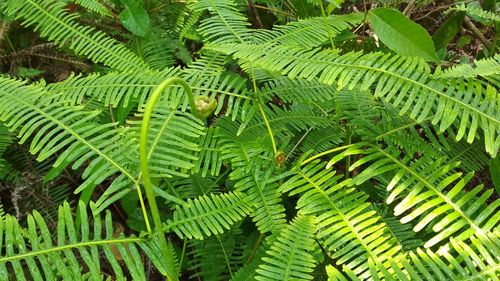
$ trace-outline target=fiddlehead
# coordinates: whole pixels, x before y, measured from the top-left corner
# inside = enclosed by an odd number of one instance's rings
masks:
[[[152,186],[149,172],[148,161],[147,143],[151,117],[154,107],[163,91],[173,84],[177,84],[183,87],[188,96],[189,103],[194,115],[198,118],[204,119],[210,115],[215,109],[217,105],[216,100],[210,101],[208,97],[197,97],[195,100],[190,87],[182,78],[174,77],[164,81],[158,86],[149,99],[146,105],[141,127],[139,153],[140,155],[140,163],[144,189],[148,200],[155,227],[155,231],[159,236],[161,248],[165,257],[173,256],[168,253],[168,246],[164,235],[161,234],[162,230],[162,224],[160,216]],[[171,274],[167,274],[168,280],[177,279],[171,270]]]

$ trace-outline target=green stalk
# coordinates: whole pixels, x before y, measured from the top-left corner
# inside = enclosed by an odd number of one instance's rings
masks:
[[[149,99],[146,105],[141,126],[139,151],[142,180],[147,199],[149,203],[149,207],[151,212],[155,228],[155,232],[159,235],[161,249],[164,256],[173,259],[172,255],[168,250],[168,245],[165,236],[162,232],[162,224],[157,204],[155,199],[155,195],[152,187],[148,164],[148,156],[147,145],[150,122],[151,117],[154,107],[160,96],[166,88],[173,84],[178,84],[183,87],[188,96],[189,103],[194,115],[198,117],[206,115],[203,109],[199,111],[190,87],[185,81],[177,77],[173,77],[164,81],[158,86]],[[177,280],[177,277],[171,268],[172,272],[166,274],[167,280]],[[215,108],[215,106],[210,106],[210,108]]]
[[[334,45],[333,38],[330,32],[330,27],[328,26],[327,17],[324,7],[323,2],[323,0],[319,0],[320,7],[322,15],[325,25],[325,27],[327,30],[328,35],[329,39],[332,49],[335,48]]]

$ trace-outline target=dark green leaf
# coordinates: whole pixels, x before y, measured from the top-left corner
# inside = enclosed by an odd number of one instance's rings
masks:
[[[134,34],[140,36],[145,36],[150,29],[150,21],[149,16],[147,12],[139,2],[134,4],[130,3],[132,5],[127,5],[125,9],[120,13],[120,19],[124,27],[126,28]]]
[[[432,39],[437,50],[441,49],[447,46],[447,45],[456,35],[459,31],[462,25],[464,19],[465,13],[463,12],[455,12],[441,25],[437,31],[433,34]]]
[[[396,52],[402,55],[409,56],[417,56],[429,61],[438,61],[437,57],[435,53],[435,48],[431,38],[425,29],[419,25],[413,22],[397,10],[385,8],[379,8],[370,10],[368,17],[374,32],[383,43]]]

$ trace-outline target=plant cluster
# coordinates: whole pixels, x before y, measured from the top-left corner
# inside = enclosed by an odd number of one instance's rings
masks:
[[[0,0],[0,58],[2,62],[0,83],[0,280],[367,280],[497,280],[500,275],[500,198],[500,95],[500,57],[497,44],[500,27],[499,5],[494,1],[442,1],[441,7],[428,1],[266,0],[140,0]]]

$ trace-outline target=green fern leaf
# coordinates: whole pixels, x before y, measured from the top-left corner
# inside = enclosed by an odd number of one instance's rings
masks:
[[[221,234],[236,222],[242,219],[252,211],[252,207],[242,193],[236,191],[229,193],[218,195],[202,196],[194,200],[188,199],[186,206],[177,206],[172,219],[167,221],[165,228],[167,230],[172,230],[181,238],[185,237],[198,239],[202,239],[206,236]]]
[[[10,130],[20,129],[18,135],[22,144],[31,137],[30,153],[38,154],[37,160],[41,161],[48,158],[64,149],[53,166],[68,165],[73,162],[72,168],[76,169],[80,167],[87,161],[89,162],[83,174],[84,181],[77,191],[80,191],[103,181],[110,176],[117,173],[121,174],[114,181],[110,188],[111,190],[127,186],[136,181],[134,177],[134,168],[137,157],[131,157],[131,151],[137,151],[133,139],[125,136],[123,128],[114,128],[115,124],[111,123],[102,125],[95,122],[95,118],[99,115],[99,111],[86,111],[81,107],[66,106],[64,102],[52,102],[40,88],[35,86],[25,86],[19,81],[0,77],[0,118]],[[103,201],[105,196],[101,197]]]
[[[220,235],[208,237],[203,240],[192,240],[190,244],[194,248],[190,255],[193,256],[191,270],[196,273],[190,276],[190,278],[202,278],[202,280],[229,280],[236,268],[242,264],[243,260],[241,245],[239,245],[239,238],[241,238],[241,230],[232,228],[229,232]]]
[[[27,217],[28,229],[22,228],[16,219],[8,215],[0,223],[0,231],[4,241],[5,249],[0,255],[0,279],[8,281],[9,275],[6,270],[12,269],[18,279],[25,279],[28,273],[28,279],[43,280],[55,280],[61,278],[65,280],[78,280],[84,276],[98,280],[102,280],[100,249],[104,252],[106,260],[112,267],[116,280],[125,280],[125,272],[112,251],[111,246],[116,247],[130,276],[135,280],[146,280],[143,266],[136,244],[142,243],[143,239],[135,237],[114,237],[110,212],[107,213],[104,225],[106,236],[101,238],[103,225],[99,216],[93,216],[93,230],[90,229],[90,223],[87,216],[86,208],[80,202],[80,224],[76,227],[69,204],[65,203],[59,210],[59,217],[57,225],[57,244],[53,244],[53,236],[40,214],[35,212]],[[29,271],[24,271],[21,263],[27,263]],[[81,267],[79,261],[87,266]]]
[[[331,257],[338,265],[343,264],[358,276],[366,279],[369,275],[367,259],[372,258],[386,264],[387,260],[400,254],[401,246],[397,244],[396,238],[391,236],[388,228],[370,207],[370,203],[366,202],[367,195],[352,188],[346,188],[346,182],[336,183],[339,178],[330,170],[325,169],[325,163],[316,161],[302,168],[294,168],[292,177],[282,184],[279,189],[282,193],[289,192],[290,196],[301,194],[297,204],[298,213],[304,215],[317,215],[317,238]]]
[[[221,43],[224,42],[243,42],[252,38],[248,28],[250,24],[245,17],[238,10],[235,4],[232,0],[219,0],[215,1],[211,0],[202,0],[194,3],[190,7],[193,11],[198,13],[204,11],[209,11],[212,16],[202,21],[198,31],[204,36],[204,41]]]
[[[193,169],[198,159],[194,153],[200,150],[197,143],[205,128],[203,122],[189,113],[176,110],[180,100],[176,101],[167,101],[170,105],[161,103],[156,107],[152,117],[148,142],[148,160],[150,167],[151,176],[161,178],[176,176],[187,177],[190,170]],[[136,135],[139,139],[142,114],[137,114],[137,120],[131,120],[127,123],[137,128]]]
[[[271,244],[270,250],[266,252],[266,256],[262,258],[263,262],[256,271],[259,275],[254,278],[258,280],[313,280],[312,273],[316,265],[316,260],[311,254],[315,245],[314,234],[316,229],[315,217],[309,216],[297,216],[290,225],[283,229],[275,242]]]
[[[373,177],[391,171],[395,173],[388,185],[387,189],[390,193],[387,199],[387,203],[399,202],[394,209],[395,216],[405,215],[401,218],[402,224],[419,219],[413,231],[419,231],[428,226],[437,234],[425,243],[424,247],[428,248],[450,237],[454,237],[457,241],[463,241],[474,235],[483,236],[495,228],[500,218],[498,211],[500,200],[496,200],[488,204],[484,205],[494,192],[494,189],[484,190],[482,184],[467,192],[465,188],[467,183],[472,180],[473,172],[462,177],[462,173],[454,170],[457,165],[453,163],[447,163],[440,159],[435,160],[425,156],[412,164],[408,156],[399,160],[399,151],[389,147],[384,149],[374,145],[362,150],[357,145],[348,149],[340,155],[333,158],[334,163],[346,155],[359,154],[368,154],[350,166],[351,170],[368,163],[359,175],[351,181],[355,184],[360,184]]]
[[[475,138],[478,128],[482,129],[484,136],[486,150],[494,157],[500,148],[500,123],[499,96],[495,88],[488,86],[485,90],[479,82],[460,83],[456,81],[438,80],[431,78],[429,67],[424,61],[417,58],[408,58],[396,56],[390,54],[372,53],[365,55],[358,53],[350,53],[338,56],[335,52],[326,50],[322,51],[318,49],[310,50],[281,46],[263,48],[259,45],[239,44],[221,44],[205,47],[209,50],[216,51],[231,55],[245,62],[252,62],[252,67],[259,67],[269,71],[275,71],[292,78],[316,79],[328,85],[337,84],[338,89],[359,87],[363,90],[367,90],[376,83],[374,95],[400,108],[400,114],[408,113],[411,118],[421,122],[432,116],[433,124],[440,123],[440,132],[454,124],[458,127],[456,140],[462,139],[466,133],[468,142],[472,142]],[[472,97],[463,93],[470,92],[479,93]]]
[[[9,0],[6,9],[6,14],[22,20],[23,25],[28,26],[34,26],[36,30],[39,30],[42,37],[46,37],[49,41],[53,41],[57,45],[63,47],[67,46],[78,55],[83,55],[91,59],[96,63],[102,63],[112,68],[125,71],[138,70],[144,71],[148,69],[145,63],[122,45],[102,32],[90,27],[82,26],[75,21],[75,15],[68,14],[65,10],[65,4],[59,1],[43,0],[35,0],[15,1]]]
[[[94,12],[103,16],[107,16],[111,17],[111,14],[105,5],[101,3],[97,0],[70,0],[73,2],[78,4],[88,10]]]
[[[280,45],[293,46],[307,48],[316,47],[326,42],[329,38],[329,36],[334,37],[338,35],[342,31],[350,28],[362,22],[364,17],[361,13],[355,13],[351,14],[330,16],[325,18],[321,17],[315,17],[297,21],[284,25],[277,26],[270,30],[259,30],[255,32],[252,39],[252,43],[263,45]]]
[[[500,22],[500,16],[497,14],[491,11],[487,11],[482,9],[479,5],[470,5],[460,4],[456,6],[450,9],[450,10],[454,10],[466,12],[467,14],[471,16],[476,17],[487,20],[496,22]]]
[[[489,234],[489,238],[472,238],[472,243],[469,244],[451,239],[449,244],[452,251],[439,255],[429,249],[423,250],[417,248],[417,251],[390,261],[391,267],[395,272],[391,273],[387,271],[380,271],[382,276],[388,280],[427,280],[431,279],[452,280],[497,280],[500,273],[500,261],[497,254],[500,250],[498,236]],[[374,272],[381,266],[376,263],[372,263],[372,268]],[[374,280],[380,280],[379,276],[374,275]],[[398,267],[402,264],[403,268]]]

